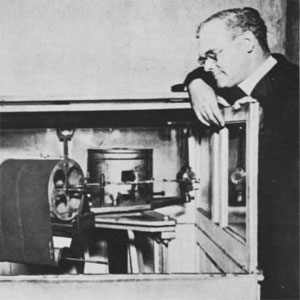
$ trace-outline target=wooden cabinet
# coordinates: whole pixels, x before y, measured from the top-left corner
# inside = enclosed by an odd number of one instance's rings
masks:
[[[207,272],[206,265],[214,265],[220,273],[257,273],[257,186],[258,164],[258,141],[259,119],[259,104],[252,104],[246,109],[236,111],[229,109],[224,110],[224,114],[226,126],[217,133],[208,132],[194,144],[200,143],[200,147],[205,147],[210,150],[204,153],[208,156],[199,155],[199,165],[195,165],[199,172],[204,172],[204,176],[208,176],[198,192],[196,215],[196,240],[201,258],[200,262],[205,268],[199,272]],[[210,169],[205,170],[203,159],[211,162],[205,165]]]
[[[238,111],[228,108],[224,109],[225,127],[218,132],[195,129],[189,139],[189,154],[190,164],[195,173],[200,177],[200,183],[195,193],[195,202],[186,204],[184,213],[176,220],[179,220],[177,227],[178,234],[176,240],[170,244],[170,269],[182,273],[196,272],[204,275],[199,281],[199,286],[206,285],[205,276],[215,281],[216,288],[221,277],[223,282],[220,291],[214,290],[204,296],[204,299],[225,299],[228,291],[232,290],[232,299],[259,299],[260,287],[258,282],[264,278],[257,268],[257,189],[258,163],[258,139],[260,108],[258,104],[251,104]],[[246,286],[239,286],[240,280],[249,282]],[[239,295],[234,297],[235,291]]]
[[[169,274],[139,274],[117,275],[110,274],[94,275],[85,274],[81,275],[0,276],[0,285],[1,293],[10,299],[18,299],[22,293],[22,299],[31,298],[33,294],[38,298],[55,299],[68,291],[68,298],[79,299],[86,297],[90,299],[129,299],[182,299],[259,300],[259,283],[262,277],[257,268],[257,196],[259,105],[254,103],[244,107],[238,111],[227,108],[223,110],[226,126],[218,132],[200,129],[197,122],[193,123],[187,141],[189,164],[200,179],[200,183],[194,193],[194,200],[186,204],[158,209],[158,211],[169,215],[177,220],[176,231],[176,238],[168,244]]]

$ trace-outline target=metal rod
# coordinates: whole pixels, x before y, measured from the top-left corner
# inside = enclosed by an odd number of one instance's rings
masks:
[[[80,262],[91,263],[104,264],[108,264],[108,262],[106,261],[91,260],[81,259],[75,258],[65,257],[63,258],[62,259],[62,260],[66,260]]]
[[[159,180],[152,179],[148,180],[132,181],[121,182],[117,182],[107,181],[104,183],[107,185],[136,185],[143,184],[156,183],[175,182],[179,183],[182,182],[186,182],[188,181],[194,183],[200,183],[200,179],[165,179]],[[86,186],[100,186],[100,183],[87,183]],[[78,187],[83,187],[81,186],[75,186]]]
[[[63,141],[64,151],[63,151],[65,159],[66,158],[68,158],[68,139],[67,138],[63,138]]]

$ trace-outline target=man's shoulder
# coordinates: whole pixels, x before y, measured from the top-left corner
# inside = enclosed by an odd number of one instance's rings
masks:
[[[275,107],[277,104],[279,108],[278,113],[284,110],[291,109],[298,110],[299,100],[299,66],[288,61],[283,55],[279,54],[271,54],[277,61],[277,63],[256,86],[252,94],[255,99],[261,97],[261,105],[264,106],[271,105]]]
[[[299,66],[289,61],[281,54],[272,54],[272,55],[277,61],[278,62],[270,73],[274,79],[284,79],[296,83],[294,84],[298,84],[299,80]]]

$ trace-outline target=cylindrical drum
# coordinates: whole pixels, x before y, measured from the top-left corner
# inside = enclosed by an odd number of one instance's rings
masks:
[[[102,194],[100,190],[98,197],[94,197],[93,202],[94,206],[128,206],[149,203],[152,198],[153,192],[153,185],[151,181],[153,172],[152,169],[152,161],[153,149],[138,149],[114,148],[112,149],[88,149],[88,177],[90,183],[100,183],[100,187],[102,184]]]
[[[0,166],[0,243],[2,247],[1,251],[0,260],[19,263],[26,263],[50,265],[55,265],[54,256],[52,252],[52,230],[50,216],[63,221],[70,221],[81,212],[81,208],[83,204],[83,193],[77,191],[77,187],[82,184],[83,177],[83,173],[79,165],[74,160],[44,159],[7,159]]]
[[[48,201],[50,208],[50,213],[52,217],[56,217],[61,220],[68,221],[74,218],[81,209],[83,200],[83,193],[79,190],[74,190],[70,191],[70,187],[75,187],[82,186],[84,180],[84,176],[81,168],[75,160],[67,159],[63,160],[55,159],[10,159],[3,162],[1,166],[1,178],[0,182],[1,192],[1,198],[3,202],[9,196],[11,203],[16,202],[20,198],[25,205],[30,205],[29,203],[41,202],[44,198]]]

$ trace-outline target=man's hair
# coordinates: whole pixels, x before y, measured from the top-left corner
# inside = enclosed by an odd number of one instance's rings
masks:
[[[251,31],[256,38],[259,44],[264,52],[270,52],[267,40],[267,29],[264,21],[261,17],[259,13],[256,9],[249,7],[245,7],[243,8],[236,8],[224,10],[216,13],[211,16],[204,21],[198,26],[197,33],[197,38],[199,38],[200,31],[204,25],[214,20],[223,20],[226,27],[232,31],[234,38],[243,32],[247,31]]]

